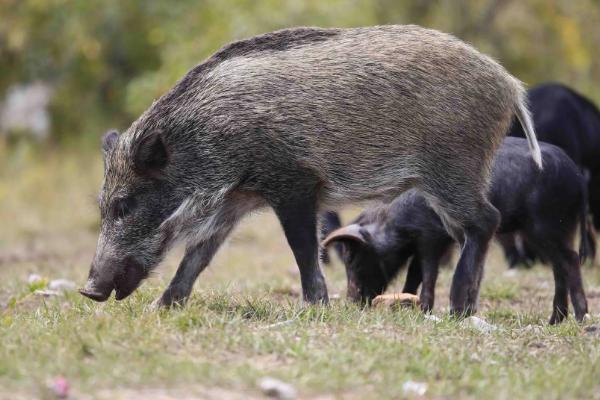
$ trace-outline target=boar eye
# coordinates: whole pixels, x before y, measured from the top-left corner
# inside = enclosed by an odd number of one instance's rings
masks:
[[[113,203],[112,212],[112,217],[115,219],[120,219],[124,218],[130,214],[135,207],[136,203],[134,198],[130,197],[128,198],[118,199]]]

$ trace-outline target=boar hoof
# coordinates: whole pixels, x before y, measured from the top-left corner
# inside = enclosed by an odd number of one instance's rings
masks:
[[[164,293],[151,304],[151,309],[156,310],[163,308],[168,308],[176,306],[180,306],[184,304],[187,298],[187,296],[178,295],[172,292],[172,291],[168,289]]]
[[[472,306],[466,306],[464,307],[451,307],[450,311],[450,315],[455,318],[460,319],[464,319],[476,314],[477,310],[476,307]]]
[[[166,309],[171,307],[174,303],[167,301],[161,296],[153,301],[150,306],[149,309],[152,311],[158,311],[162,309]]]

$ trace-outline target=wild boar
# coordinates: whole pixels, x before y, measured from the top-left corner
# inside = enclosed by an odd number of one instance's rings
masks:
[[[238,221],[250,211],[271,206],[280,221],[300,271],[303,295],[306,302],[328,302],[328,293],[318,258],[317,213],[346,204],[376,199],[390,201],[412,186],[420,188],[453,235],[465,243],[451,294],[453,313],[474,313],[484,255],[500,216],[484,195],[494,154],[516,113],[526,129],[533,158],[542,164],[521,83],[494,61],[451,35],[415,26],[384,26],[350,29],[297,28],[274,32],[229,44],[189,72],[122,134],[110,133],[103,140],[105,171],[100,198],[101,230],[84,295],[98,301],[107,300],[114,288],[117,299],[127,298],[149,274],[176,240],[186,240],[186,253],[174,278],[156,304],[169,305],[185,300],[197,278]]]
[[[592,101],[563,84],[557,83],[546,83],[530,88],[527,93],[528,101],[538,139],[545,142],[553,144],[563,149],[580,168],[585,171],[588,182],[588,201],[594,224],[596,228],[600,228],[600,111]],[[537,257],[526,241],[509,235],[504,237],[502,241],[503,248],[512,266],[519,264],[527,265],[531,262],[535,261]],[[519,123],[513,123],[508,135],[518,137],[525,137],[525,133]]]
[[[587,312],[587,302],[583,288],[579,262],[589,256],[593,258],[596,250],[587,213],[586,182],[575,164],[560,148],[542,142],[541,147],[544,170],[540,171],[523,149],[524,139],[508,137],[504,142],[497,155],[492,173],[489,201],[501,212],[501,222],[498,229],[498,235],[521,233],[544,261],[552,264],[555,282],[554,306],[550,323],[554,324],[563,320],[568,314],[568,295],[570,294],[576,317],[581,321]],[[403,266],[411,259],[403,292],[415,294],[422,282],[420,297],[422,310],[427,311],[433,309],[435,285],[440,261],[453,246],[454,240],[446,231],[442,222],[421,193],[414,190],[401,195],[388,206],[367,209],[351,224],[333,231],[323,242],[324,247],[338,242],[342,247],[342,258],[346,266],[348,281],[348,295],[351,299],[369,302],[376,296],[382,294]],[[579,256],[571,247],[579,223],[581,238]]]

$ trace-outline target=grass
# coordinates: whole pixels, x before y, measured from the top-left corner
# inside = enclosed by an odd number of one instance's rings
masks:
[[[102,173],[99,157],[73,153],[6,157],[0,173],[0,216],[3,222],[0,232],[0,398],[48,397],[47,381],[62,375],[69,381],[75,398],[180,398],[262,398],[255,381],[269,375],[293,384],[303,398],[403,398],[403,383],[409,380],[427,383],[426,398],[597,398],[600,391],[600,335],[587,333],[584,327],[600,320],[600,276],[597,269],[585,267],[585,281],[593,318],[582,327],[571,319],[556,328],[547,325],[554,290],[551,270],[541,266],[509,274],[497,248],[491,250],[482,289],[480,316],[501,329],[486,335],[447,317],[448,293],[452,270],[441,270],[434,313],[443,319],[438,324],[425,319],[420,312],[408,308],[399,311],[364,309],[344,301],[344,270],[338,262],[326,270],[330,293],[341,297],[327,307],[302,305],[299,300],[300,286],[293,259],[275,218],[270,211],[247,218],[199,280],[191,300],[183,307],[169,311],[153,312],[148,307],[172,275],[182,251],[176,249],[157,275],[126,301],[96,304],[72,292],[63,297],[43,298],[33,293],[38,286],[27,283],[28,274],[37,273],[47,279],[66,278],[83,283],[95,246],[97,223],[95,196]],[[399,290],[404,277],[391,289]]]

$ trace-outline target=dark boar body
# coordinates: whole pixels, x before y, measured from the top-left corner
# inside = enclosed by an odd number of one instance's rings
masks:
[[[546,83],[530,88],[527,93],[528,100],[538,140],[553,144],[563,149],[580,168],[585,171],[588,181],[588,201],[594,224],[596,228],[600,228],[600,111],[593,102],[574,90],[562,84],[556,83]],[[528,265],[537,258],[535,253],[525,241],[521,240],[518,247],[513,236],[505,236],[502,241],[503,248],[511,265],[523,264]],[[525,137],[525,133],[518,121],[514,121],[509,133],[510,136]]]
[[[541,142],[544,169],[540,171],[523,148],[525,143],[523,139],[509,137],[505,139],[495,159],[489,196],[492,203],[501,213],[501,222],[498,228],[498,237],[519,233],[545,262],[552,264],[555,281],[555,293],[551,323],[558,323],[566,317],[568,312],[568,298],[570,294],[577,319],[582,320],[587,311],[587,303],[583,288],[579,261],[595,254],[595,244],[587,214],[586,182],[574,162],[558,147]],[[421,193],[412,190],[397,198],[389,205],[365,210],[352,224],[334,231],[324,240],[324,245],[336,243],[342,247],[341,252],[348,276],[348,296],[353,299],[369,302],[382,292],[405,264],[410,263],[403,292],[415,294],[422,282],[420,296],[422,309],[427,312],[433,308],[435,283],[440,262],[456,241],[447,233],[442,222]],[[579,223],[581,240],[579,255],[571,247]]]
[[[250,211],[267,206],[274,209],[299,266],[304,298],[308,302],[327,301],[327,288],[319,266],[316,212],[371,199],[390,200],[411,187],[419,187],[456,237],[465,238],[467,243],[457,269],[457,280],[451,295],[454,312],[473,312],[478,292],[478,277],[485,251],[499,216],[483,195],[493,155],[516,113],[528,131],[533,155],[539,162],[539,152],[524,99],[523,86],[495,62],[450,35],[414,26],[386,26],[350,29],[297,28],[275,32],[229,44],[191,71],[122,134],[110,134],[104,139],[105,175],[100,198],[101,232],[88,283],[81,293],[97,300],[106,300],[114,288],[118,300],[129,295],[160,261],[174,240],[185,240],[188,248],[176,275],[158,302],[162,306],[185,300],[193,284],[238,220]]]
[[[576,164],[592,173],[600,174],[600,111],[592,101],[567,86],[557,83],[546,83],[533,87],[526,92],[538,140],[556,145],[562,149]],[[509,132],[509,136],[525,137],[525,132],[516,120]]]

